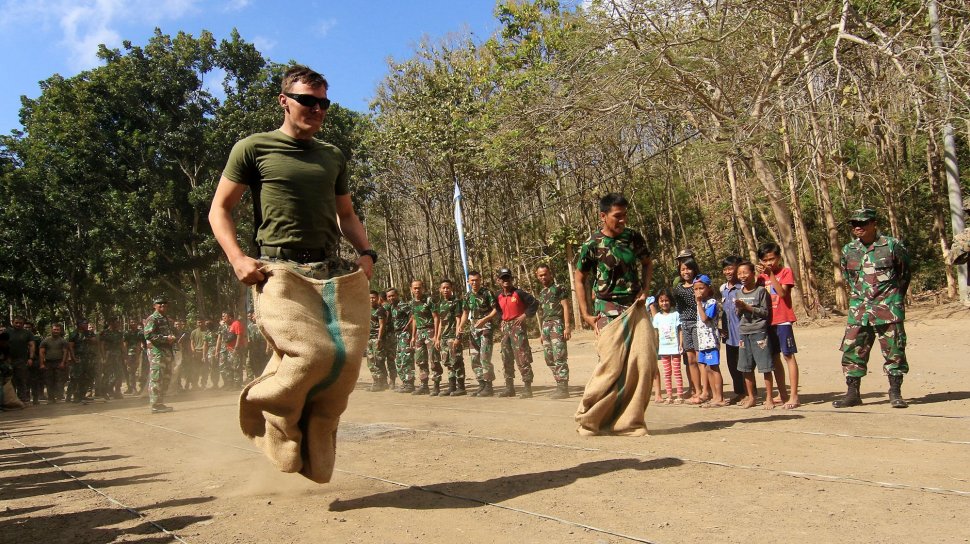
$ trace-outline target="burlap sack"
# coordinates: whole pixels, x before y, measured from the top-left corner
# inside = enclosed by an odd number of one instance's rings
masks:
[[[3,388],[3,408],[8,409],[21,409],[25,407],[24,403],[19,399],[11,380],[8,379],[2,386]]]
[[[240,398],[240,424],[243,432],[284,472],[297,472],[316,482],[329,483],[334,468],[337,426],[356,383],[369,334],[369,284],[362,271],[327,280],[310,279],[292,271],[286,265],[272,264],[264,268],[268,280],[253,289],[254,307],[257,324],[274,352],[262,375],[244,388]]]
[[[645,412],[651,396],[652,380],[657,370],[657,337],[643,302],[637,302],[600,331],[596,343],[599,360],[586,386],[574,419],[580,424],[577,430],[581,435],[593,435],[607,433],[629,436],[642,436],[647,434]]]

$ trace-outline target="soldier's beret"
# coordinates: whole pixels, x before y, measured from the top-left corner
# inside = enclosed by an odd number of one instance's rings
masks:
[[[877,216],[876,211],[870,208],[861,208],[851,212],[848,217],[848,221],[872,221],[876,220]]]

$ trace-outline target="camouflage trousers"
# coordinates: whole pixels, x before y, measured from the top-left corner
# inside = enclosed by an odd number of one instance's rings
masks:
[[[402,331],[397,333],[397,340],[395,364],[398,376],[402,382],[414,382],[414,362],[413,351],[411,345],[411,335],[409,331]]]
[[[76,401],[80,401],[91,389],[95,385],[96,375],[96,363],[93,358],[87,355],[81,355],[70,365],[69,372],[69,376],[68,397]]]
[[[598,299],[594,299],[593,304],[594,314],[597,318],[597,328],[602,329],[612,321],[618,317],[632,305],[632,300],[630,304],[622,304],[617,302]]]
[[[851,377],[864,377],[867,373],[867,365],[871,349],[877,339],[885,361],[883,368],[885,375],[905,375],[909,369],[905,354],[906,340],[906,333],[902,322],[879,325],[861,326],[853,325],[847,326],[841,348],[843,354],[841,362],[844,374]]]
[[[484,329],[480,330],[472,330],[470,338],[470,365],[478,380],[483,381],[493,381],[495,378],[494,368],[491,361],[492,357],[493,343],[493,333],[491,329]]]
[[[398,375],[395,359],[395,337],[393,333],[386,333],[378,348],[378,355],[383,362],[384,368],[386,368],[388,378],[392,381],[397,379]]]
[[[443,373],[443,369],[439,360],[438,353],[434,346],[434,332],[433,328],[425,328],[416,330],[414,342],[414,359],[415,365],[418,369],[418,377],[422,382],[429,379],[429,367],[432,381],[440,381]]]
[[[439,354],[442,365],[448,369],[448,380],[455,379],[462,382],[465,380],[465,367],[462,353],[463,349],[463,343],[461,339],[453,338],[441,338]]]
[[[388,374],[387,362],[383,348],[383,339],[369,338],[366,352],[368,368],[375,382],[381,379],[387,378]]]
[[[219,351],[214,348],[210,348],[207,353],[204,362],[205,371],[202,377],[202,384],[204,387],[208,377],[208,381],[211,381],[211,387],[218,387],[220,379],[219,368]]]
[[[126,384],[129,390],[135,390],[138,385],[138,371],[140,364],[140,358],[141,354],[138,352],[125,354],[124,368]]]
[[[155,347],[150,347],[147,352],[149,364],[149,400],[152,407],[163,403],[165,393],[169,387],[174,364],[174,355],[172,351],[159,349]]]
[[[225,349],[220,351],[219,356],[219,373],[221,374],[223,382],[225,386],[238,385],[242,384],[242,373],[243,367],[241,359],[237,350],[231,350]]]
[[[518,366],[523,382],[531,383],[534,377],[532,366],[532,355],[524,322],[517,322],[515,319],[501,322],[501,332],[500,349],[505,380],[514,379],[515,373],[515,366]]]
[[[123,379],[124,373],[124,360],[123,352],[106,352],[104,362],[102,368],[102,379],[104,390],[109,393],[116,391],[120,391],[120,385]]]
[[[568,382],[569,375],[567,343],[564,337],[564,322],[557,320],[551,320],[547,321],[543,321],[540,331],[540,336],[543,349],[545,364],[550,368],[557,383]]]

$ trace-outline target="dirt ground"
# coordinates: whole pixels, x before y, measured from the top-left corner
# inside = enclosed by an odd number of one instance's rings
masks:
[[[195,543],[407,542],[426,544],[464,542],[669,543],[765,541],[784,542],[970,542],[966,513],[970,510],[970,313],[960,305],[913,308],[907,324],[911,370],[903,386],[910,409],[889,408],[879,354],[874,354],[874,373],[863,381],[864,407],[836,411],[829,403],[844,391],[837,348],[842,332],[840,320],[797,327],[803,408],[774,410],[651,405],[647,413],[650,437],[578,437],[572,417],[579,399],[550,400],[554,382],[537,352],[535,399],[435,398],[364,391],[370,380],[365,368],[340,429],[336,477],[331,484],[317,485],[295,475],[277,473],[241,434],[236,421],[236,394],[207,392],[172,398],[173,414],[150,415],[145,398],[82,406],[45,405],[0,415],[0,543],[190,542]],[[583,332],[569,344],[573,392],[578,395],[595,362],[591,335]]]

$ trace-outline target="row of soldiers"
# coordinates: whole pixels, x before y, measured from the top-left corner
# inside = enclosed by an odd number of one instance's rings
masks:
[[[9,380],[21,405],[38,405],[42,401],[52,404],[64,401],[85,404],[96,398],[105,400],[120,399],[127,395],[141,396],[149,387],[150,371],[150,347],[145,335],[148,320],[130,320],[125,328],[120,317],[109,318],[105,329],[97,333],[93,324],[82,318],[74,332],[66,334],[62,323],[52,323],[48,336],[42,336],[30,321],[18,316],[13,318],[9,327],[0,326],[0,331],[6,338],[6,356],[0,371],[4,381]],[[242,386],[244,369],[249,379],[260,374],[268,358],[268,347],[251,320],[243,332],[232,328],[241,326],[230,312],[224,312],[219,323],[198,318],[195,330],[187,331],[185,321],[175,320],[169,325],[174,339],[171,345],[174,365],[170,386],[174,393],[209,388],[237,389]]]
[[[443,278],[437,285],[437,296],[429,296],[423,281],[414,279],[410,286],[410,299],[405,302],[395,288],[370,292],[371,316],[367,361],[374,382],[369,391],[389,390],[417,395],[446,396],[466,396],[464,349],[469,349],[471,367],[479,386],[470,396],[494,397],[493,381],[497,378],[491,361],[497,323],[506,389],[497,395],[503,397],[515,397],[515,371],[517,366],[523,383],[522,398],[532,397],[532,355],[528,340],[526,319],[539,315],[540,333],[545,361],[558,385],[551,398],[567,398],[569,374],[567,345],[572,329],[569,305],[569,291],[554,283],[552,271],[548,265],[540,265],[535,272],[543,288],[537,298],[517,287],[510,269],[501,268],[496,276],[501,288],[495,293],[483,284],[481,272],[468,272],[468,292],[463,296],[455,292],[453,281]],[[443,391],[441,384],[446,368],[448,388]]]

